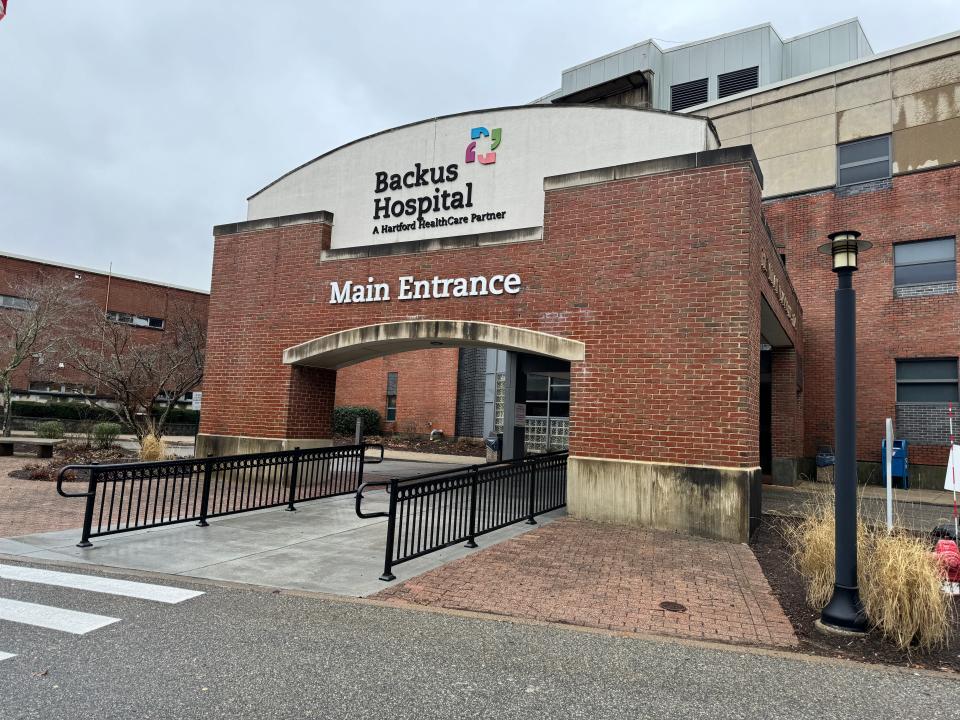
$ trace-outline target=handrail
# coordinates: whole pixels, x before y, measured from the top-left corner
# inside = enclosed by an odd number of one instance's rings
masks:
[[[407,478],[394,477],[389,480],[372,481],[361,484],[355,496],[355,509],[357,516],[364,519],[387,517],[387,532],[383,572],[379,579],[386,581],[395,579],[392,569],[396,565],[464,541],[469,548],[477,547],[476,537],[520,521],[536,525],[536,516],[564,506],[566,502],[566,450],[557,451],[480,465],[461,466]],[[385,487],[389,495],[389,511],[363,512],[361,506],[365,490],[372,487]]]
[[[74,464],[61,468],[56,481],[56,491],[61,497],[86,499],[80,547],[89,547],[91,537],[197,520],[200,527],[207,526],[207,518],[283,505],[293,511],[297,502],[353,493],[363,481],[363,464],[382,462],[383,448],[379,458],[364,459],[365,449],[379,445],[362,443],[358,445],[286,450],[274,452],[145,462]],[[88,473],[86,492],[69,492],[62,487],[69,473]]]
[[[381,443],[366,443],[362,443],[364,450],[363,460],[364,464],[378,464],[383,462],[384,458],[384,445]],[[379,448],[380,454],[378,459],[368,459],[365,453],[367,448]]]
[[[103,467],[98,465],[67,465],[62,468],[59,473],[57,478],[56,487],[57,493],[63,497],[92,497],[95,491],[90,491],[83,493],[67,493],[62,489],[62,485],[66,472],[70,470],[87,470],[93,467]]]
[[[389,486],[396,482],[396,478],[386,481],[373,481],[365,482],[357,488],[355,498],[355,511],[358,517],[362,519],[368,519],[380,517],[387,517],[390,513],[384,512],[365,513],[361,511],[361,503],[364,497],[363,491],[369,487],[376,487],[380,486],[384,487]]]

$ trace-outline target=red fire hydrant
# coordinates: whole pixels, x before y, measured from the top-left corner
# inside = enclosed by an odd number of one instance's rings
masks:
[[[935,549],[935,553],[946,578],[950,582],[960,582],[960,549],[955,541],[946,539],[942,539],[937,542]]]

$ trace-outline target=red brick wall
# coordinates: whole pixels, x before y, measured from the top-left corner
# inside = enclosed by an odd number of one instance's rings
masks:
[[[18,283],[36,281],[43,275],[76,281],[77,297],[102,307],[106,304],[110,310],[166,319],[170,317],[173,306],[180,304],[196,307],[197,314],[206,315],[209,297],[206,293],[188,291],[150,283],[68,268],[36,261],[0,256],[0,294],[16,294],[15,288]],[[57,358],[46,358],[43,366],[31,360],[23,364],[13,377],[14,390],[26,391],[31,380],[44,380],[91,385],[89,377],[66,369],[62,370],[57,367]],[[162,336],[162,331],[147,329],[134,329],[133,336],[139,342],[154,342]]]
[[[329,240],[329,224],[285,226],[216,237],[203,434],[291,438],[288,416],[298,379],[281,361],[283,349],[340,329],[412,318],[465,319],[513,325],[583,341],[587,359],[571,366],[571,451],[578,455],[692,464],[755,467],[758,463],[759,296],[770,292],[760,275],[757,249],[768,244],[761,218],[759,187],[751,165],[743,162],[546,192],[543,241],[353,260],[319,261],[320,250]],[[341,305],[329,305],[329,282],[370,277],[394,283],[398,275],[449,276],[519,272],[525,285],[518,295]]]
[[[795,459],[803,456],[804,423],[802,393],[798,391],[797,377],[797,353],[793,348],[785,348],[772,350],[771,386],[772,404],[772,452],[774,458],[782,458]]]
[[[857,365],[858,459],[879,462],[884,419],[895,416],[895,358],[960,355],[960,299],[957,294],[928,297],[895,299],[893,295],[893,243],[960,234],[960,166],[894,177],[888,187],[852,195],[832,190],[766,202],[764,211],[776,241],[786,244],[787,266],[804,308],[804,387],[805,455],[812,456],[818,444],[833,445],[834,396],[833,391],[833,292],[837,284],[828,259],[815,251],[830,232],[847,229],[859,230],[875,247],[860,256],[860,270],[853,276],[857,296]],[[946,449],[912,445],[910,460],[914,463],[945,464]]]
[[[386,385],[388,372],[398,372],[397,405],[397,421],[389,423],[384,422],[385,432],[411,432],[425,434],[434,429],[441,429],[447,437],[454,436],[456,420],[458,354],[457,348],[438,348],[394,354],[357,364],[338,371],[336,389],[336,405],[361,405],[377,409],[386,419]]]

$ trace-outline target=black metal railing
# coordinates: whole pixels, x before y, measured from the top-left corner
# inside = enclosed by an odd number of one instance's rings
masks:
[[[357,490],[356,513],[361,518],[387,517],[387,527],[384,570],[380,580],[394,580],[393,566],[464,541],[467,547],[477,547],[476,537],[524,520],[535,525],[535,516],[566,506],[566,473],[568,452],[564,450],[507,461],[471,466],[411,477],[363,483]],[[362,512],[361,507],[364,490],[383,486],[388,493],[389,507],[386,512]]]
[[[196,520],[200,526],[206,526],[208,518],[283,505],[293,511],[297,502],[354,493],[362,483],[364,463],[378,463],[383,461],[383,446],[372,444],[353,445],[195,459],[101,465],[68,465],[58,474],[57,491],[62,497],[84,497],[86,501],[80,547],[90,547],[90,538]],[[88,478],[86,493],[69,493],[61,486],[70,475]],[[368,448],[379,449],[379,458],[364,457]]]

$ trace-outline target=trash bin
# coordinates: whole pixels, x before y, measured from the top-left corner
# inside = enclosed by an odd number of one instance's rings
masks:
[[[908,489],[909,485],[908,440],[893,440],[893,447],[891,469],[891,475],[894,481],[893,486]],[[883,484],[886,485],[887,480],[886,473],[886,438],[881,441],[881,455],[882,477]]]

